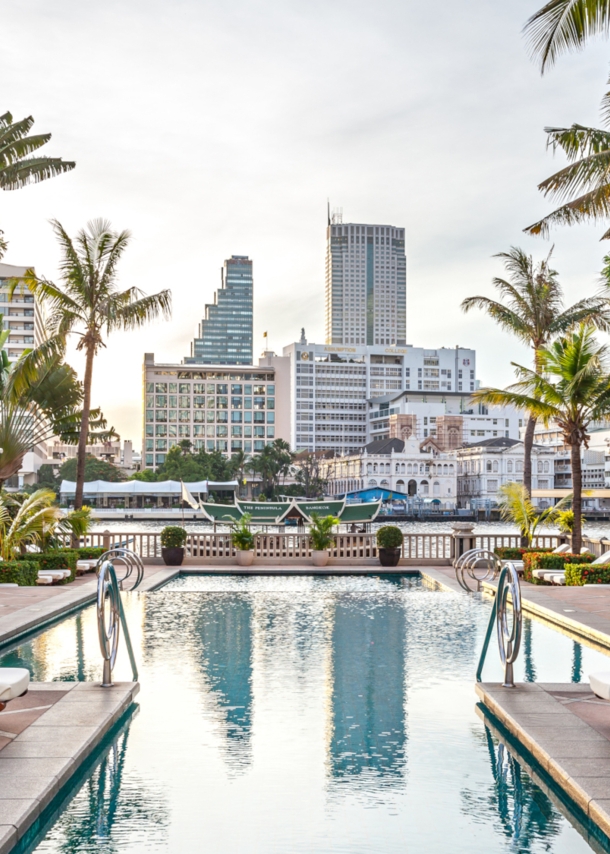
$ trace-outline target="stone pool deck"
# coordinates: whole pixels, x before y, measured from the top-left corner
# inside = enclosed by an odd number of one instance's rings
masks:
[[[117,683],[110,688],[103,688],[97,683],[32,683],[26,695],[9,703],[0,716],[0,854],[7,854],[26,833],[35,834],[44,817],[44,812],[58,793],[63,789],[113,726],[127,712],[139,690],[138,683]]]

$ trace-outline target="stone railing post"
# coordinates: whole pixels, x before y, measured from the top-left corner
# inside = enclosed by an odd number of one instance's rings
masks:
[[[451,526],[453,531],[452,535],[454,544],[453,553],[453,559],[455,560],[467,551],[476,547],[476,538],[474,534],[474,523],[468,522],[453,522]]]
[[[105,551],[110,551],[110,531],[106,529],[102,535],[102,545]]]

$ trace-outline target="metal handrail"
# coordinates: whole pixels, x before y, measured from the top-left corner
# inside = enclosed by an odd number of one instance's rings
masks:
[[[96,569],[99,573],[99,569],[106,560],[111,560],[114,565],[117,561],[125,565],[126,569],[125,573],[122,577],[118,578],[119,586],[121,590],[125,589],[124,584],[131,576],[135,567],[136,575],[135,583],[128,589],[133,591],[138,587],[143,579],[144,573],[144,566],[140,556],[133,551],[123,547],[113,547],[100,556],[97,562]]]
[[[122,626],[133,675],[133,681],[138,682],[138,673],[126,619],[122,603],[120,587],[113,564],[110,560],[105,560],[99,568],[97,593],[97,608],[98,630],[101,651],[104,660],[103,671],[102,687],[112,687],[112,673],[117,657],[120,634],[120,627]],[[106,609],[107,603],[110,603],[110,612],[107,618]]]
[[[495,622],[499,648],[500,659],[504,667],[504,681],[501,687],[514,688],[514,680],[513,665],[517,658],[520,648],[522,629],[522,604],[519,577],[514,565],[509,562],[501,569],[496,593],[476,673],[476,681],[481,682],[482,672]],[[509,626],[507,611],[510,596],[513,613],[512,625]]]
[[[483,581],[490,580],[494,578],[501,568],[501,562],[497,555],[492,551],[484,548],[476,548],[468,551],[463,554],[456,560],[454,564],[456,579],[462,588],[468,593],[479,592]],[[468,583],[467,575],[477,584],[474,590]],[[475,574],[477,570],[485,570],[482,576]],[[482,567],[478,564],[482,562],[486,562],[486,566]]]

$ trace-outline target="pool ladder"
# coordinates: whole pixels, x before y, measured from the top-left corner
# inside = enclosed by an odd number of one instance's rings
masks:
[[[496,593],[476,673],[476,682],[481,682],[482,672],[492,633],[495,624],[501,661],[504,668],[504,681],[501,687],[510,688],[515,688],[514,681],[513,666],[519,654],[522,632],[522,604],[519,577],[513,563],[507,561],[501,570]],[[512,622],[509,623],[508,610],[509,601],[512,609]]]
[[[138,682],[138,673],[121,596],[124,583],[130,581],[129,590],[135,590],[142,581],[144,569],[142,562],[138,555],[126,548],[115,548],[103,554],[99,559],[97,565],[98,578],[97,595],[97,616],[100,647],[104,661],[103,670],[102,687],[112,687],[112,674],[116,661],[120,636],[120,631],[122,627],[132,671],[133,681]],[[125,571],[121,578],[116,577],[115,562],[125,565]],[[134,579],[131,578],[135,570],[136,574]]]

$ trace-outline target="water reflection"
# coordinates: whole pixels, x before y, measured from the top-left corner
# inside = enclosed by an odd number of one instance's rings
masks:
[[[370,602],[355,600],[339,601],[334,608],[332,635],[332,727],[330,745],[330,774],[335,778],[346,781],[362,776],[378,778],[378,782],[392,785],[404,775],[406,733],[405,710],[405,623],[404,604],[391,602],[371,609]]]
[[[128,833],[132,840],[140,839],[146,851],[162,850],[166,849],[169,812],[165,797],[160,787],[147,786],[132,772],[126,776],[125,771],[129,733],[129,726],[114,742],[61,817],[36,850],[40,852],[52,851],[69,854],[103,850],[107,854],[118,854]]]
[[[251,760],[252,704],[252,604],[243,597],[212,596],[202,599],[196,613],[194,624],[199,652],[198,663],[223,724],[224,742],[227,759],[234,767],[243,769]]]

